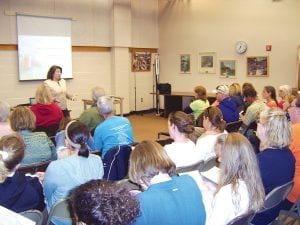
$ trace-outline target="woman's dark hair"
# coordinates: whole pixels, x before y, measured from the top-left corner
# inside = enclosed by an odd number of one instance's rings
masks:
[[[263,88],[267,91],[266,92],[270,93],[270,97],[276,102],[276,105],[278,105],[276,93],[276,89],[272,86],[266,86]]]
[[[189,134],[194,132],[194,121],[191,115],[189,115],[181,111],[177,111],[169,114],[169,122],[171,125],[173,124],[177,127],[178,131],[182,133]]]
[[[204,111],[202,115],[206,117],[208,117],[209,120],[212,124],[215,127],[221,132],[223,132],[225,130],[226,126],[226,122],[224,121],[222,111],[217,107],[210,106]]]
[[[62,67],[55,65],[54,65],[50,67],[47,74],[47,79],[49,79],[53,80],[53,76],[56,70],[56,69],[60,69],[60,70],[62,74]]]
[[[69,143],[72,147],[72,148],[80,150],[78,152],[79,157],[80,156],[87,157],[89,156],[89,149],[87,143],[88,140],[90,135],[88,127],[84,124],[79,121],[74,120],[70,122],[69,122],[66,128],[65,132],[66,138]]]
[[[139,204],[136,198],[130,194],[126,188],[106,180],[92,180],[88,182],[79,186],[72,191],[69,200],[73,213],[75,214],[78,222],[83,222],[89,225],[94,225],[98,224],[105,225],[124,225],[131,224],[140,213]]]

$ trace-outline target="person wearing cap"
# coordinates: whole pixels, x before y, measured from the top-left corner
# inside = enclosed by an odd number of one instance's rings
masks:
[[[236,104],[229,96],[229,87],[226,85],[220,85],[216,87],[216,89],[212,91],[215,93],[216,93],[216,98],[219,103],[218,108],[222,111],[223,117],[226,122],[227,123],[237,121],[239,120],[239,114],[238,109]]]
[[[97,107],[97,101],[100,97],[105,95],[105,92],[103,88],[97,86],[92,89],[92,95],[93,105],[89,108],[87,109],[83,112],[82,113],[79,118],[79,121],[87,125],[91,133],[96,127],[98,125],[102,122],[104,121],[104,119],[102,115],[100,115],[100,114]]]

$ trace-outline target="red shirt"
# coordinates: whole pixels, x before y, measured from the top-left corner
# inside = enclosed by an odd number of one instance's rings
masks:
[[[53,102],[49,104],[45,104],[37,103],[35,104],[30,107],[31,111],[35,114],[36,118],[36,125],[37,127],[42,126],[48,126],[56,124],[58,124],[63,117],[63,113],[61,109],[54,103]]]

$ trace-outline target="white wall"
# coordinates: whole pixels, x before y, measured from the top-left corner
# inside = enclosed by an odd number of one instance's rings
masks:
[[[59,17],[67,17],[72,18],[72,45],[83,46],[92,46],[117,47],[124,50],[118,52],[118,65],[122,65],[122,70],[112,67],[116,55],[114,51],[108,52],[73,52],[72,57],[74,79],[67,81],[68,91],[71,93],[77,94],[79,98],[86,98],[90,96],[90,89],[96,85],[103,87],[107,94],[121,95],[125,97],[124,114],[136,109],[132,99],[132,95],[135,86],[140,90],[139,95],[151,97],[147,88],[143,88],[144,85],[152,87],[152,79],[140,79],[145,73],[134,81],[131,76],[130,57],[128,47],[157,48],[158,44],[157,7],[157,0],[83,0],[49,0],[45,1],[35,0],[20,1],[18,0],[0,0],[0,44],[17,44],[16,23],[15,12],[33,15]],[[6,100],[12,106],[22,103],[28,102],[28,98],[34,96],[36,87],[43,81],[18,82],[18,72],[17,51],[11,50],[0,50],[0,99]],[[80,100],[76,102],[68,102],[68,106],[72,111],[72,116],[77,118],[83,109],[83,104]],[[139,106],[140,110],[152,108],[152,102],[148,102]],[[121,26],[124,21],[128,19],[128,15],[131,15],[131,21],[125,23],[127,27]],[[146,14],[141,12],[146,9]],[[149,72],[149,78],[153,72]],[[122,82],[123,78],[127,82]]]
[[[260,95],[264,85],[273,85],[277,88],[279,85],[286,84],[297,87],[297,48],[300,43],[300,31],[299,27],[300,17],[300,0],[281,0],[283,1],[262,0],[170,0],[172,1],[162,0],[159,4],[159,51],[161,58],[161,81],[171,83],[173,91],[192,91],[194,86],[201,84],[207,87],[208,91],[213,90],[216,85],[223,83],[225,84],[251,82],[256,86]],[[199,52],[216,52],[218,59],[233,59],[237,61],[237,79],[219,78],[219,66],[216,74],[199,74],[197,61]],[[267,54],[270,58],[270,76],[266,78],[246,76],[246,56],[259,56]],[[179,54],[190,53],[192,58],[191,70],[191,74],[179,74]],[[243,40],[247,42],[248,46],[248,50],[245,55],[240,55],[235,52],[234,45],[239,40]],[[268,53],[265,50],[265,44],[272,44],[272,51]]]

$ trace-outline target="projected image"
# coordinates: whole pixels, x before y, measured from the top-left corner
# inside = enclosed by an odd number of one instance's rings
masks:
[[[18,38],[19,69],[19,80],[35,80],[46,79],[46,75],[48,70],[50,66],[58,64],[64,69],[63,71],[62,78],[72,78],[71,45],[71,38],[69,37],[40,36],[19,35]]]

